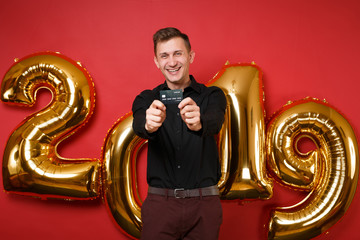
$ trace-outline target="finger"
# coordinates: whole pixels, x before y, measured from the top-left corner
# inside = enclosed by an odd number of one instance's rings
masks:
[[[163,124],[160,122],[150,120],[148,123],[148,125],[152,127],[153,128],[158,128]]]
[[[180,110],[180,112],[183,116],[184,115],[187,113],[193,112],[196,113],[200,113],[200,108],[196,105],[186,105],[185,107]]]
[[[185,122],[188,124],[196,124],[200,122],[200,118],[196,117],[192,118],[186,118]]]
[[[149,108],[146,112],[147,115],[152,115],[156,116],[163,117],[166,115],[166,112],[162,110],[154,108]]]
[[[151,133],[157,130],[162,124],[163,123],[159,123],[149,120],[151,121],[147,121],[145,125],[145,129],[149,132]]]
[[[166,106],[160,101],[158,100],[154,100],[151,105],[151,106],[149,107],[154,108],[164,111],[166,110]]]
[[[178,107],[179,109],[183,109],[185,106],[190,105],[196,105],[196,103],[189,97],[188,97],[184,99],[179,103]]]
[[[152,115],[148,115],[150,116],[146,116],[148,117],[146,118],[149,123],[151,122],[160,123],[162,122],[162,117],[160,116]]]
[[[147,113],[146,114],[146,119],[152,120],[158,122],[163,122],[165,120],[166,116],[166,112],[162,111],[158,109],[148,109]]]
[[[200,116],[199,112],[186,112],[184,115],[185,118],[195,118]]]

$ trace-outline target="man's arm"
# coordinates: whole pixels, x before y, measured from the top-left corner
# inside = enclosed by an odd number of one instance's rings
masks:
[[[143,138],[148,139],[152,138],[165,119],[166,115],[166,109],[164,105],[159,101],[154,98],[152,91],[148,90],[145,90],[135,98],[132,106],[133,118],[133,122],[132,126],[135,133],[139,136]]]
[[[190,130],[199,132],[202,135],[213,135],[218,134],[220,130],[223,123],[226,107],[226,98],[223,92],[220,88],[216,87],[209,87],[209,93],[207,97],[207,106],[204,106],[202,110],[191,98],[187,98],[180,102],[179,107],[182,119]]]

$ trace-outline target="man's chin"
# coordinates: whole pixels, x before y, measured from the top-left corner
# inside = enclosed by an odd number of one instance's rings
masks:
[[[172,76],[166,76],[167,80],[168,81],[174,84],[181,82],[181,78]]]

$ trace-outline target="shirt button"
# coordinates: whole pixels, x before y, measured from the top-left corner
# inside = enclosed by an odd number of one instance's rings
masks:
[[[179,169],[182,167],[179,165],[176,167]]]
[[[177,117],[178,116],[181,114],[177,113]]]

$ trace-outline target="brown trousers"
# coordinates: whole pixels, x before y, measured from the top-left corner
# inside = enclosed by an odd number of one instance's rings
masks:
[[[181,239],[192,240],[214,240],[218,239],[220,227],[222,220],[222,207],[218,196],[208,196],[189,198],[183,198],[179,199],[172,197],[168,197],[149,193],[142,206],[141,212],[143,227],[141,237],[142,240],[177,240]]]

